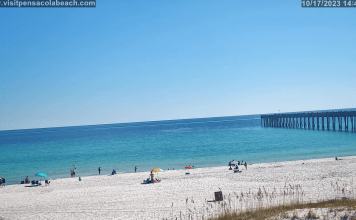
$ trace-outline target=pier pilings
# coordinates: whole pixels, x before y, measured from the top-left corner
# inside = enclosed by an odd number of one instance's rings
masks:
[[[327,111],[323,112],[311,112],[289,113],[267,114],[261,115],[261,127],[270,127],[285,128],[298,129],[321,130],[327,130],[352,132],[356,132],[356,111]]]

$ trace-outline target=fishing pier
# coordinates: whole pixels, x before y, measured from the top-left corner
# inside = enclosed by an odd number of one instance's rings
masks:
[[[261,115],[261,126],[264,127],[287,128],[294,129],[300,129],[337,131],[356,132],[356,111],[325,111],[321,112],[305,112],[269,114]]]

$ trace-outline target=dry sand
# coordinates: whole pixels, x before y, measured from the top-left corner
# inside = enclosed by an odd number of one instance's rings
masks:
[[[353,179],[355,175],[356,156],[342,158],[338,162],[333,158],[248,165],[248,169],[240,165],[241,173],[234,173],[226,167],[202,168],[193,169],[188,176],[185,170],[169,170],[159,173],[158,177],[163,180],[159,183],[142,185],[142,180],[149,178],[149,173],[136,173],[82,177],[82,181],[78,181],[78,177],[65,179],[52,180],[49,186],[27,187],[29,185],[12,185],[0,188],[0,219],[94,219],[172,219],[172,216],[184,219],[210,216],[222,211],[223,207],[230,209],[242,209],[259,205],[257,204],[269,205],[298,200],[304,202],[339,197],[353,197]],[[224,195],[224,203],[207,202],[214,199],[214,192],[219,191],[219,187]],[[261,186],[262,195],[257,193]]]

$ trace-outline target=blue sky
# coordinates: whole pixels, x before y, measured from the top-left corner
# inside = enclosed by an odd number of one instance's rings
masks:
[[[244,115],[296,111],[349,108],[356,108],[356,8],[301,8],[301,1],[248,1],[232,0],[214,1],[210,0],[186,1],[153,0],[149,1],[97,0],[97,8],[0,8],[1,29],[0,36],[0,130],[100,124],[193,118]]]

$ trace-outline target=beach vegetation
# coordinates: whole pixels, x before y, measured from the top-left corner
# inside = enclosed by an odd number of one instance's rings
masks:
[[[337,219],[356,219],[356,199],[335,199],[333,200],[323,201],[311,203],[292,203],[288,205],[284,205],[284,204],[273,207],[257,207],[252,210],[250,209],[245,211],[237,212],[228,212],[220,214],[218,217],[213,218],[209,218],[209,220],[228,220],[251,219],[261,220],[270,219],[296,219],[300,218],[307,219],[316,219],[320,218],[310,209],[321,209],[326,208],[328,213],[333,212],[333,217],[338,216],[338,213],[342,212],[342,215]],[[307,214],[303,216],[298,215],[298,211],[306,209],[310,211]],[[288,213],[293,213],[289,216]]]

